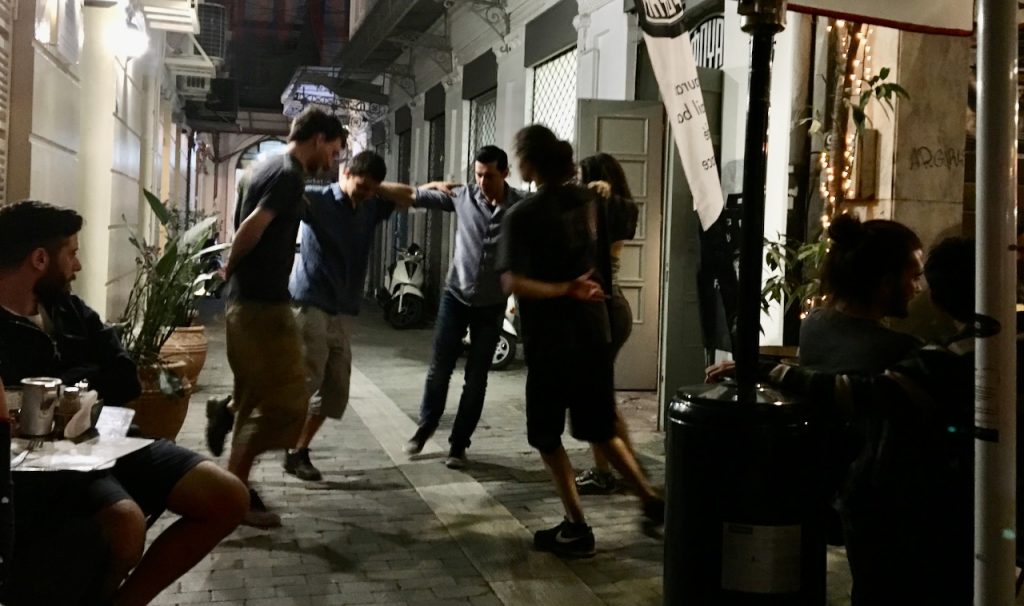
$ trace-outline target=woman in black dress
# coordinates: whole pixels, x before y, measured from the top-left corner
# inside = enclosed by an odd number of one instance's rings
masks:
[[[620,287],[618,279],[621,264],[620,257],[626,241],[634,239],[637,229],[639,209],[634,201],[622,167],[614,157],[603,152],[580,160],[580,181],[586,185],[598,182],[606,183],[610,191],[599,199],[607,228],[608,239],[610,243],[611,281],[612,293],[607,303],[611,333],[611,345],[613,360],[631,335],[633,320],[632,310]],[[599,451],[593,450],[595,466],[579,473],[576,477],[577,487],[581,494],[609,494],[617,490],[616,481],[609,463]],[[616,410],[616,434],[625,444],[635,458],[636,454],[628,435],[628,429],[621,414]]]

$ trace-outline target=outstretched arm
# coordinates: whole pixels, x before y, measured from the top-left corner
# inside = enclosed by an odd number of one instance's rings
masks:
[[[459,187],[455,184],[440,182],[431,182],[417,188],[399,183],[386,182],[381,185],[380,196],[392,201],[400,208],[407,208],[411,207],[442,210],[450,212],[454,211],[455,207],[453,198],[455,194],[453,187]]]

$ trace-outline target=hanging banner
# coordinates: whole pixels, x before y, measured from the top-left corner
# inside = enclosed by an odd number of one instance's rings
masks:
[[[636,4],[644,37],[684,169],[694,200],[694,208],[699,216],[703,229],[707,230],[719,217],[725,205],[702,94],[689,35],[683,24],[683,0],[638,0]]]
[[[962,0],[789,0],[788,10],[878,25],[897,29],[947,35],[968,36],[972,35],[974,2]]]

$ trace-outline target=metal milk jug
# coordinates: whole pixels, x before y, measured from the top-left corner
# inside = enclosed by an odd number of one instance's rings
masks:
[[[22,400],[19,418],[19,435],[27,437],[44,437],[49,435],[53,429],[54,413],[60,398],[62,382],[60,379],[47,377],[35,377],[22,379]]]

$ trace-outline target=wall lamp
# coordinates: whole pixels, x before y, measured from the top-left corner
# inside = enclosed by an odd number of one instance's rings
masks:
[[[129,3],[125,9],[126,13],[125,22],[112,30],[111,35],[115,37],[113,41],[117,54],[127,59],[139,58],[147,52],[149,45],[149,38],[146,28],[144,15]]]

